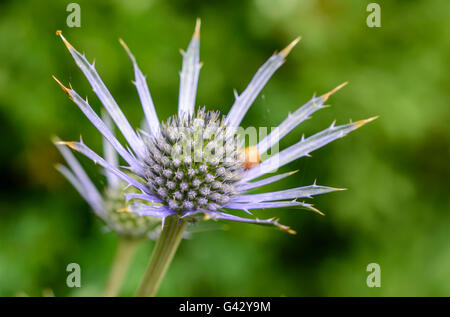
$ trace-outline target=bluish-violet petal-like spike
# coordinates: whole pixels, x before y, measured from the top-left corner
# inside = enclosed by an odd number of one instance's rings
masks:
[[[279,223],[277,218],[263,219],[252,219],[240,217],[233,215],[225,213],[219,212],[211,212],[205,211],[205,218],[207,219],[222,220],[238,222],[245,223],[276,227],[285,232],[292,234],[296,234],[295,230],[294,230],[287,226],[283,225]]]
[[[146,81],[146,78],[141,71],[138,66],[136,60],[134,56],[131,52],[128,47],[122,39],[119,39],[119,41],[126,51],[133,64],[135,75],[135,79],[134,83],[137,89],[141,102],[147,122],[149,130],[153,136],[159,135],[160,131],[160,124],[158,118],[152,98]]]
[[[121,143],[117,140],[112,131],[83,98],[81,98],[75,90],[65,87],[54,75],[53,77],[54,79],[60,86],[69,97],[80,109],[91,122],[99,131],[109,142],[114,148],[132,168],[138,175],[143,175],[143,171],[142,166],[131,153],[124,148]]]
[[[258,194],[254,194],[240,195],[234,197],[230,202],[243,202],[254,203],[272,201],[277,200],[281,200],[303,198],[310,198],[315,195],[323,194],[335,191],[340,191],[345,189],[328,187],[327,186],[309,185],[311,186],[298,187],[285,190],[265,193]]]
[[[83,186],[88,191],[96,192],[99,198],[101,196],[97,189],[88,176],[85,171],[71,151],[64,145],[60,145],[61,140],[57,137],[53,137],[52,140],[55,145],[66,161]]]
[[[66,167],[62,165],[57,165],[56,168],[75,188],[79,193],[83,197],[93,210],[100,218],[105,219],[104,211],[103,206],[103,200],[98,201],[96,195],[91,192],[87,191],[83,186],[78,178]]]
[[[180,85],[179,94],[178,115],[180,118],[193,116],[194,112],[195,103],[199,74],[201,66],[200,59],[200,19],[197,19],[194,33],[191,41],[187,48],[186,52],[182,52],[183,57],[182,70],[180,73]]]
[[[128,206],[128,210],[140,216],[151,216],[161,218],[165,218],[176,213],[165,206],[155,207],[147,206],[149,205],[139,204],[135,203],[130,206]]]
[[[260,67],[246,88],[240,96],[235,93],[236,99],[231,109],[226,118],[225,124],[228,126],[227,133],[229,135],[235,132],[250,107],[253,103],[257,96],[277,69],[284,63],[285,59],[293,47],[300,41],[300,36],[279,53],[273,55]]]
[[[60,142],[60,139],[54,136],[53,141],[55,143],[57,148],[64,158],[78,180],[86,195],[90,197],[91,201],[100,207],[103,205],[103,200],[101,195],[98,190],[76,158],[66,146],[56,144],[56,143]]]
[[[88,147],[81,141],[79,142],[58,142],[58,144],[65,145],[69,146],[70,148],[83,154],[89,158],[95,163],[100,165],[104,168],[109,170],[128,184],[138,189],[139,189],[147,194],[151,197],[157,197],[150,193],[148,188],[143,184],[136,180],[130,177],[121,171],[117,168],[111,165],[102,158]]]
[[[117,152],[108,140],[103,136],[103,150],[106,161],[110,164],[115,167],[119,167]],[[105,169],[105,173],[107,177],[108,187],[114,190],[115,189],[119,188],[120,184],[120,179],[115,175],[109,171]],[[114,136],[114,127],[112,121],[110,117],[105,110],[102,110],[102,117],[105,124]]]
[[[243,178],[244,181],[248,181],[254,179],[272,171],[301,157],[306,156],[311,152],[337,139],[345,136],[345,135],[369,122],[375,120],[378,116],[363,120],[339,126],[334,126],[334,122],[330,127],[308,138],[304,139],[282,151],[274,155],[254,168],[246,172]]]
[[[103,82],[95,69],[94,65],[89,63],[85,57],[85,56],[78,52],[64,37],[60,31],[56,32],[61,38],[74,59],[79,68],[80,68],[88,80],[95,93],[98,97],[125,138],[137,155],[141,158],[145,158],[145,147],[141,140],[140,140],[109,91]]]
[[[264,202],[230,202],[225,205],[224,208],[234,209],[238,209],[243,210],[242,208],[244,208],[248,210],[256,209],[273,208],[280,208],[289,207],[300,206],[304,203],[293,200],[294,201],[286,201]]]
[[[287,177],[292,175],[298,172],[298,170],[294,171],[277,175],[273,176],[257,181],[251,183],[249,182],[245,182],[241,185],[238,188],[239,191],[246,191],[260,187],[264,186],[265,185],[270,184]]]
[[[228,203],[225,208],[242,210],[247,209],[247,210],[258,209],[284,208],[289,207],[297,207],[303,209],[309,210],[317,213],[321,215],[325,215],[311,204],[294,200],[292,201],[279,201],[269,202],[247,203]]]
[[[309,101],[298,109],[293,113],[288,115],[288,117],[273,131],[260,142],[257,145],[257,149],[260,155],[264,154],[265,152],[277,143],[286,135],[296,127],[304,121],[310,117],[310,115],[319,110],[326,107],[324,103],[331,95],[343,87],[348,83],[346,81],[331,91],[319,97],[314,97]]]
[[[124,195],[127,202],[134,199],[144,200],[152,203],[156,202],[161,204],[162,200],[156,197],[156,199],[152,197],[147,194],[143,193],[125,193]]]

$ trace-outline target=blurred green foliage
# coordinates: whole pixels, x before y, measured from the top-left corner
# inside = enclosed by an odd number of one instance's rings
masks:
[[[68,28],[66,6],[72,1],[1,1],[0,6],[0,129],[1,140],[0,295],[11,296],[23,293],[38,297],[49,287],[58,296],[96,296],[102,293],[118,239],[114,234],[104,232],[84,201],[53,167],[61,159],[49,139],[53,133],[68,141],[82,136],[96,150],[101,150],[101,136],[51,79],[53,73],[65,83],[70,82],[81,95],[87,95],[97,111],[101,107],[87,82],[54,32],[61,28],[66,37],[91,60],[95,58],[98,71],[134,126],[138,126],[143,114],[131,81],[133,77],[131,63],[116,39],[123,38],[131,48],[147,78],[161,120],[176,112],[181,58],[177,49],[187,47],[197,16],[202,18],[201,60],[205,63],[200,75],[198,103],[226,113],[233,101],[232,88],[242,91],[258,67],[277,49],[281,49],[299,34],[303,39],[254,104],[244,121],[245,125],[275,127],[288,113],[309,99],[315,91],[321,95],[347,79],[351,84],[331,98],[332,107],[316,114],[282,141],[281,149],[297,141],[302,133],[309,135],[325,128],[336,118],[339,123],[380,115],[379,120],[313,153],[313,157],[299,160],[283,170],[300,169],[300,173],[271,187],[278,189],[312,183],[316,177],[319,184],[350,188],[346,191],[317,197],[313,203],[327,213],[326,217],[298,210],[269,210],[256,213],[261,217],[277,216],[300,233],[296,237],[268,228],[239,224],[227,224],[227,229],[194,233],[191,239],[183,241],[159,293],[170,296],[450,296],[450,138],[449,77],[450,1],[380,1],[382,28],[367,28],[366,23],[368,1],[311,0],[195,1],[128,0],[124,1],[77,1],[81,7],[81,28]],[[139,249],[121,294],[131,297],[144,271],[154,243],[148,240]],[[66,288],[66,264],[78,262],[82,269],[82,288]],[[368,288],[366,267],[371,261],[381,265],[381,288]],[[80,158],[90,175],[98,175],[98,168],[88,160]]]

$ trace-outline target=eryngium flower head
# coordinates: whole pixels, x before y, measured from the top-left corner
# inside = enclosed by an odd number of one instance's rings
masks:
[[[226,137],[226,126],[218,112],[207,112],[200,108],[195,117],[187,116],[180,118],[176,116],[171,117],[167,122],[162,124],[160,132],[157,137],[148,136],[143,138],[149,153],[145,161],[145,178],[150,189],[162,199],[169,208],[180,213],[202,209],[215,211],[230,201],[236,192],[235,185],[242,175],[243,158],[239,151],[239,141],[234,135]]]
[[[248,192],[287,177],[295,172],[286,173],[256,180],[261,177],[337,139],[342,137],[375,118],[368,119],[337,126],[333,123],[329,128],[307,138],[302,137],[299,142],[259,163],[259,158],[313,113],[325,107],[324,102],[344,84],[321,96],[313,98],[286,118],[278,127],[254,146],[244,148],[236,133],[243,118],[257,96],[274,73],[284,62],[287,56],[300,39],[296,39],[284,49],[270,57],[258,71],[242,94],[235,93],[235,101],[228,115],[223,117],[217,112],[209,112],[202,108],[195,113],[195,102],[198,79],[201,66],[199,57],[200,37],[200,23],[198,19],[194,34],[186,51],[182,52],[183,58],[180,82],[178,113],[165,123],[160,123],[144,76],[138,66],[134,57],[124,42],[120,40],[133,64],[135,76],[135,85],[141,101],[147,124],[145,131],[135,132],[96,71],[94,66],[63,37],[60,31],[57,32],[129,145],[127,149],[117,140],[110,130],[85,100],[78,95],[74,89],[65,87],[57,80],[61,87],[109,142],[128,165],[123,170],[111,165],[82,142],[66,142],[62,143],[82,153],[141,192],[125,194],[127,200],[134,200],[129,209],[139,215],[165,218],[172,215],[177,215],[189,221],[196,221],[200,219],[219,219],[264,225],[275,226],[286,232],[295,233],[289,227],[279,224],[277,218],[263,219],[245,218],[234,215],[233,211],[242,210],[250,214],[250,210],[289,207],[298,207],[321,213],[310,204],[299,200],[341,189],[313,184],[279,191],[248,195]]]

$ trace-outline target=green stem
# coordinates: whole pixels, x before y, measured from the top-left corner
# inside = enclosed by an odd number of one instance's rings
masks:
[[[143,241],[142,239],[130,238],[131,237],[120,236],[115,257],[112,268],[111,268],[108,279],[104,294],[105,297],[116,297],[118,294],[128,268],[135,253],[139,244]]]
[[[145,275],[135,296],[141,297],[145,296],[149,297],[155,295],[168,268],[182,238],[187,222],[175,215],[174,216],[170,216],[165,219],[164,226],[158,241],[157,242]]]

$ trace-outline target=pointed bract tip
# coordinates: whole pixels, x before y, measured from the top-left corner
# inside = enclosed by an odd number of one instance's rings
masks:
[[[65,38],[62,34],[62,31],[61,30],[57,30],[56,33],[56,35],[60,37],[63,41],[65,45],[68,48],[66,49],[70,49],[72,46]]]
[[[292,235],[296,235],[297,233],[296,231],[287,226],[280,226],[280,230],[287,233]]]
[[[62,145],[70,147],[70,148],[75,150],[75,146],[76,142],[72,141],[55,141],[54,144],[57,145]]]
[[[193,38],[200,38],[200,34],[201,20],[200,18],[197,18],[196,21],[194,35],[193,33]]]
[[[72,96],[69,89],[62,84],[53,74],[52,77],[58,84],[69,97],[71,100],[72,98]]]
[[[324,100],[325,101],[332,95],[339,90],[348,84],[348,81],[347,81],[343,83],[338,86],[329,92],[323,95],[322,96],[322,97]]]
[[[380,117],[379,116],[375,116],[364,120],[360,120],[356,122],[353,123],[356,128],[358,128],[372,121],[373,121]]]
[[[124,42],[122,38],[118,38],[119,42],[126,52],[132,61],[135,62],[135,60],[134,56],[131,52],[129,48],[125,42]]]
[[[119,38],[118,40],[119,42],[124,48],[128,53],[129,49],[125,42],[124,42],[122,38]]]
[[[240,151],[240,154],[243,160],[243,167],[246,171],[247,170],[251,169],[257,166],[260,162],[260,154],[256,146],[250,146]]]
[[[322,216],[325,216],[325,214],[316,208],[311,205],[310,207],[312,211],[313,211],[318,214]]]
[[[298,37],[294,40],[286,47],[282,50],[279,52],[282,54],[286,57],[294,47],[301,39],[300,35],[299,37]]]

